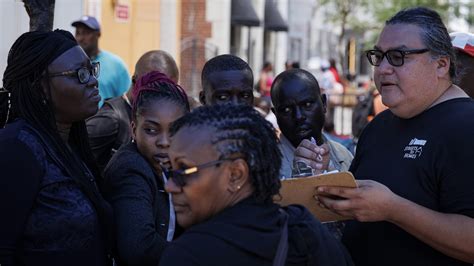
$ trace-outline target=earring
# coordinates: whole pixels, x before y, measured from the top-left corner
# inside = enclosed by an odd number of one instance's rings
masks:
[[[241,186],[239,184],[237,187],[237,190],[240,190]]]
[[[134,143],[135,143],[135,139],[132,138],[131,142]]]

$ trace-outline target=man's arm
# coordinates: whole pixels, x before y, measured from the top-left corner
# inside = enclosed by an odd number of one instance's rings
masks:
[[[432,247],[445,254],[454,258],[465,261],[470,263],[474,263],[474,245],[468,243],[474,243],[474,219],[465,215],[443,213],[431,210],[399,196],[395,194],[385,186],[377,182],[370,180],[357,180],[359,187],[355,189],[332,187],[318,187],[317,198],[320,204],[342,215],[353,217],[358,220],[364,222],[386,221],[393,223]],[[346,199],[334,199],[327,196],[329,195],[338,196]]]

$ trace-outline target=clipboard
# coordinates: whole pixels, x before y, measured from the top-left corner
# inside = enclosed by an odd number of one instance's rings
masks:
[[[322,222],[339,221],[353,219],[349,217],[342,216],[322,207],[317,204],[314,198],[316,187],[323,186],[335,186],[356,188],[357,184],[351,172],[337,172],[335,173],[328,173],[314,176],[298,178],[286,179],[281,181],[280,196],[276,195],[274,198],[274,202],[282,206],[286,206],[292,204],[297,204],[302,205],[308,209],[316,218]]]

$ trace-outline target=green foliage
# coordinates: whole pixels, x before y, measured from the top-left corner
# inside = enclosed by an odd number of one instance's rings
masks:
[[[383,25],[385,21],[399,11],[405,8],[414,7],[419,6],[428,7],[437,11],[442,17],[446,21],[449,17],[450,6],[451,8],[458,9],[457,5],[450,4],[448,1],[432,0],[395,0],[387,1],[371,0],[372,13],[375,15],[376,21]]]

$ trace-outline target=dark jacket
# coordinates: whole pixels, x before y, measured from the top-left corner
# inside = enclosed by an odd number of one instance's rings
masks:
[[[214,216],[210,220],[194,226],[189,229],[168,247],[165,251],[160,262],[160,266],[175,265],[259,265],[272,265],[281,235],[281,229],[282,217],[279,213],[279,206],[275,204],[259,204],[252,198],[248,198]],[[304,207],[294,205],[285,209],[289,215],[288,226],[288,253],[285,265],[353,265],[345,249]]]
[[[157,265],[164,249],[167,244],[166,239],[168,230],[169,216],[170,211],[168,194],[164,190],[164,183],[162,177],[157,175],[148,162],[138,151],[134,142],[122,147],[111,159],[104,172],[105,179],[104,190],[105,197],[112,205],[116,222],[116,231],[117,245],[120,265]]]
[[[86,123],[89,136],[89,140],[91,148],[101,171],[103,171],[109,161],[115,152],[122,146],[131,142],[131,131],[130,127],[131,115],[131,106],[120,96],[106,100],[103,105],[95,115],[87,119]]]
[[[4,266],[17,265],[44,265],[55,266],[66,265],[77,266],[82,265],[103,266],[108,264],[104,233],[112,225],[108,224],[103,226],[92,200],[85,192],[84,187],[79,185],[78,181],[80,177],[72,175],[64,165],[63,158],[41,134],[24,120],[19,119],[0,130],[0,255],[0,265]],[[95,183],[95,178],[91,174],[88,182]],[[103,199],[102,204],[110,208]],[[92,189],[96,189],[95,184],[91,184]],[[84,166],[85,171],[90,174],[89,170]]]

